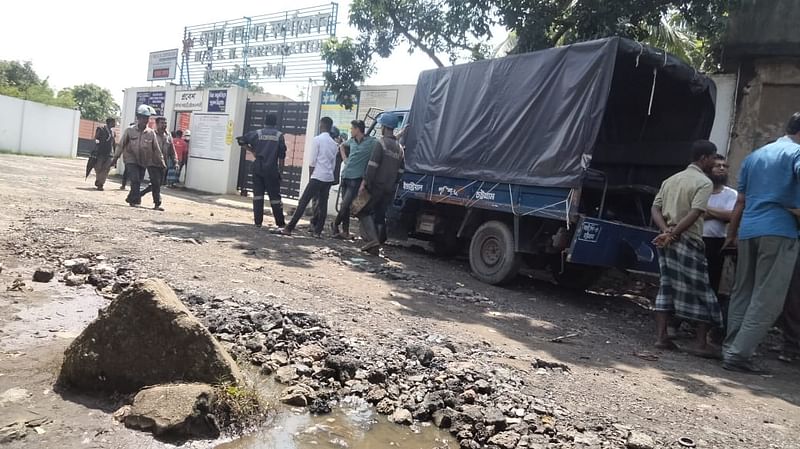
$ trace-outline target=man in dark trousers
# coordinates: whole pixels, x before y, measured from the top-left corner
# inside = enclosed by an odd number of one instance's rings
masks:
[[[97,127],[95,135],[95,142],[96,146],[95,153],[96,160],[94,168],[96,175],[96,179],[95,183],[96,189],[102,191],[109,172],[116,145],[116,136],[113,129],[116,125],[115,118],[107,118],[105,127]]]
[[[160,189],[166,182],[166,178],[167,170],[175,165],[176,156],[172,138],[167,130],[167,121],[165,117],[156,117],[156,135],[163,159],[152,158],[147,169],[150,179],[150,185],[141,192],[142,196],[152,192],[154,200],[154,210],[163,211],[161,199]]]
[[[264,208],[264,196],[266,192],[269,197],[272,211],[276,226],[281,228],[285,225],[285,221],[280,193],[280,174],[283,168],[287,149],[283,135],[277,128],[277,116],[268,113],[265,120],[265,128],[256,131],[252,131],[237,139],[240,145],[253,154],[255,158],[251,166],[251,170],[253,181],[253,201],[254,223],[256,227],[261,227],[263,222]]]
[[[298,223],[310,201],[316,199],[318,207],[314,210],[313,229],[313,236],[320,238],[327,214],[327,206],[330,188],[334,180],[334,171],[338,146],[337,142],[329,135],[333,125],[332,119],[324,116],[320,121],[320,134],[314,138],[310,158],[310,179],[303,192],[299,201],[298,206],[290,222],[281,230],[275,230],[274,233],[286,235],[290,235]]]
[[[150,117],[156,113],[152,107],[145,105],[140,105],[136,111],[136,124],[125,130],[111,164],[115,166],[120,156],[125,164],[124,175],[131,184],[131,188],[126,201],[131,207],[138,207],[141,203],[141,194],[140,187],[144,171],[150,165],[153,158],[160,161],[159,166],[164,164],[163,159],[154,130],[147,126]]]
[[[374,145],[360,189],[369,192],[370,199],[357,215],[360,222],[362,237],[366,243],[361,247],[362,251],[375,255],[379,253],[382,239],[376,226],[374,217],[375,213],[382,213],[391,202],[397,185],[404,171],[404,152],[394,135],[394,131],[400,123],[400,117],[393,113],[384,113],[377,119],[382,128],[382,135]]]

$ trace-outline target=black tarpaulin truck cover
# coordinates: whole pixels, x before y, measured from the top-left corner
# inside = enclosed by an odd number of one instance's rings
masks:
[[[651,70],[656,67],[660,75],[677,79],[688,86],[692,94],[711,95],[712,121],[715,90],[713,82],[679,60],[660,51],[630,40],[614,37],[513,56],[427,71],[420,74],[408,120],[406,166],[409,172],[516,184],[561,187],[579,187],[602,125],[616,64],[625,55],[632,69]]]

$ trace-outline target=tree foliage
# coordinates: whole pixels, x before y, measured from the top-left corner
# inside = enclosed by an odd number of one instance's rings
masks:
[[[440,67],[460,61],[494,56],[509,53],[520,53],[609,36],[621,36],[663,47],[702,69],[713,70],[718,67],[721,43],[730,13],[742,0],[418,0],[353,0],[348,22],[360,32],[355,40],[332,40],[323,48],[323,56],[331,68],[325,73],[326,86],[346,106],[357,90],[358,83],[364,82],[374,70],[373,57],[388,57],[401,44],[407,44],[410,52],[421,51]],[[505,27],[511,37],[494,51],[486,45],[495,26]]]
[[[119,113],[119,106],[114,100],[110,91],[95,84],[81,84],[62,91],[64,96],[71,95],[81,113],[82,118],[95,121],[103,121],[109,117],[116,117]],[[60,91],[59,95],[63,95]]]
[[[76,106],[71,96],[60,94],[56,96],[54,90],[50,88],[47,79],[41,79],[33,68],[31,62],[7,61],[0,61],[0,95],[8,96],[55,106],[71,108]]]
[[[651,43],[668,45],[675,49],[691,62],[702,61],[711,69],[718,60],[721,40],[724,33],[729,12],[739,4],[739,0],[495,0],[498,14],[503,25],[514,31],[518,39],[516,52],[527,52],[555,46],[610,36],[620,36]],[[704,54],[691,55],[691,48],[695,48]]]

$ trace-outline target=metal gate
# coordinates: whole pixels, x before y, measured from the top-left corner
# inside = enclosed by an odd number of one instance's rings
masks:
[[[289,198],[298,199],[300,195],[300,187],[309,103],[305,102],[247,102],[244,131],[245,133],[263,128],[267,114],[275,114],[278,119],[278,129],[283,132],[287,147],[287,151],[281,184],[281,195]],[[237,187],[244,196],[247,191],[252,191],[252,177],[249,169],[253,159],[246,151],[242,149]]]

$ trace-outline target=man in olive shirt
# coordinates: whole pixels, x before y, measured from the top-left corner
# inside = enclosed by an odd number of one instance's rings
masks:
[[[377,141],[374,137],[365,135],[365,123],[361,120],[353,120],[351,124],[351,138],[340,147],[340,152],[343,160],[346,164],[341,176],[342,199],[339,211],[335,220],[331,225],[331,234],[336,238],[349,239],[350,212],[351,206],[358,193],[373,149]],[[341,224],[342,232],[338,232]]]
[[[400,122],[400,117],[393,113],[383,113],[377,119],[382,128],[382,134],[374,146],[370,156],[361,186],[365,190],[369,193],[370,199],[357,215],[360,221],[362,237],[365,243],[360,250],[375,255],[379,254],[381,239],[375,223],[375,214],[383,213],[392,200],[397,185],[404,171],[404,151],[397,141],[394,132]]]
[[[136,115],[136,123],[125,130],[112,162],[113,167],[121,156],[125,164],[124,176],[131,182],[131,188],[126,201],[131,207],[138,207],[141,203],[140,183],[145,169],[150,166],[153,160],[158,161],[157,165],[164,166],[163,157],[154,130],[147,127],[150,116],[155,115],[153,108],[146,105],[142,105],[137,108]]]
[[[722,314],[716,297],[710,285],[704,244],[702,239],[703,227],[703,217],[713,190],[713,184],[707,175],[715,163],[716,146],[708,141],[697,141],[692,145],[693,161],[687,168],[664,181],[653,203],[651,214],[661,233],[653,242],[658,248],[660,275],[660,287],[654,306],[657,329],[656,347],[660,349],[674,349],[675,345],[668,339],[667,326],[671,314],[697,323],[695,345],[686,350],[692,354],[704,357],[714,357],[714,352],[707,342],[707,335],[712,326],[722,325]]]

